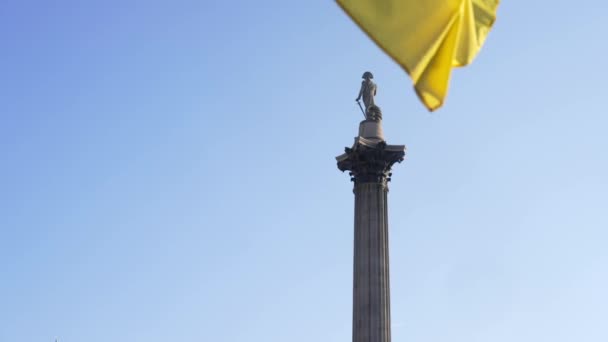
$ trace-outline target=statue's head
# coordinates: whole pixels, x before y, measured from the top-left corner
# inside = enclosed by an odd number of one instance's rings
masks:
[[[373,79],[373,74],[371,72],[367,71],[363,74],[362,78],[365,79]]]

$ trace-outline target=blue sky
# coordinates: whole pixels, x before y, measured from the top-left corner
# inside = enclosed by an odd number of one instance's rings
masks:
[[[334,158],[352,143],[361,115],[355,101],[363,70],[374,71],[387,141],[408,146],[406,162],[396,166],[389,192],[393,341],[531,341],[606,341],[608,308],[608,210],[608,145],[606,107],[606,3],[594,0],[578,6],[566,1],[504,1],[499,8],[499,19],[478,59],[469,67],[454,71],[446,106],[432,115],[419,103],[405,74],[389,59],[330,1],[296,2],[114,1],[52,1],[4,0],[0,5],[0,266],[0,342],[79,341],[348,341],[351,335],[353,194],[348,175],[337,171]]]

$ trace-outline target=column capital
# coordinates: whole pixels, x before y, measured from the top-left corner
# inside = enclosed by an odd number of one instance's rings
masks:
[[[345,148],[345,153],[337,157],[336,156],[338,169],[344,172],[348,170],[352,180],[355,184],[362,183],[378,183],[386,186],[391,178],[391,169],[394,164],[403,161],[406,149],[405,145],[388,145],[384,140],[378,141],[374,139],[367,139],[360,136],[355,138],[355,144],[350,148]]]

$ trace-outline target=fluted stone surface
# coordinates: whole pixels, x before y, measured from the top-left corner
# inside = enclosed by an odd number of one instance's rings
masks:
[[[353,342],[387,342],[391,341],[390,318],[390,293],[387,202],[387,189],[383,184],[375,183],[357,183],[354,190],[355,194],[355,227],[354,250],[353,322]]]
[[[391,342],[390,315],[390,297],[387,192],[393,164],[402,161],[405,154],[405,145],[387,145],[383,138],[380,123],[375,127],[367,120],[360,124],[360,136],[356,137],[353,147],[345,149],[345,153],[337,157],[338,167],[341,171],[350,171],[351,179],[354,183],[355,205],[354,240],[353,327],[353,342]]]

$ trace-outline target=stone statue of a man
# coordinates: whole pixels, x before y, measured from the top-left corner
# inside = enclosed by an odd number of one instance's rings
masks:
[[[374,97],[376,94],[377,88],[376,84],[372,81],[373,77],[372,72],[366,71],[362,77],[363,79],[359,94],[356,100],[358,102],[362,97],[365,108],[366,115],[371,106],[375,106]]]

